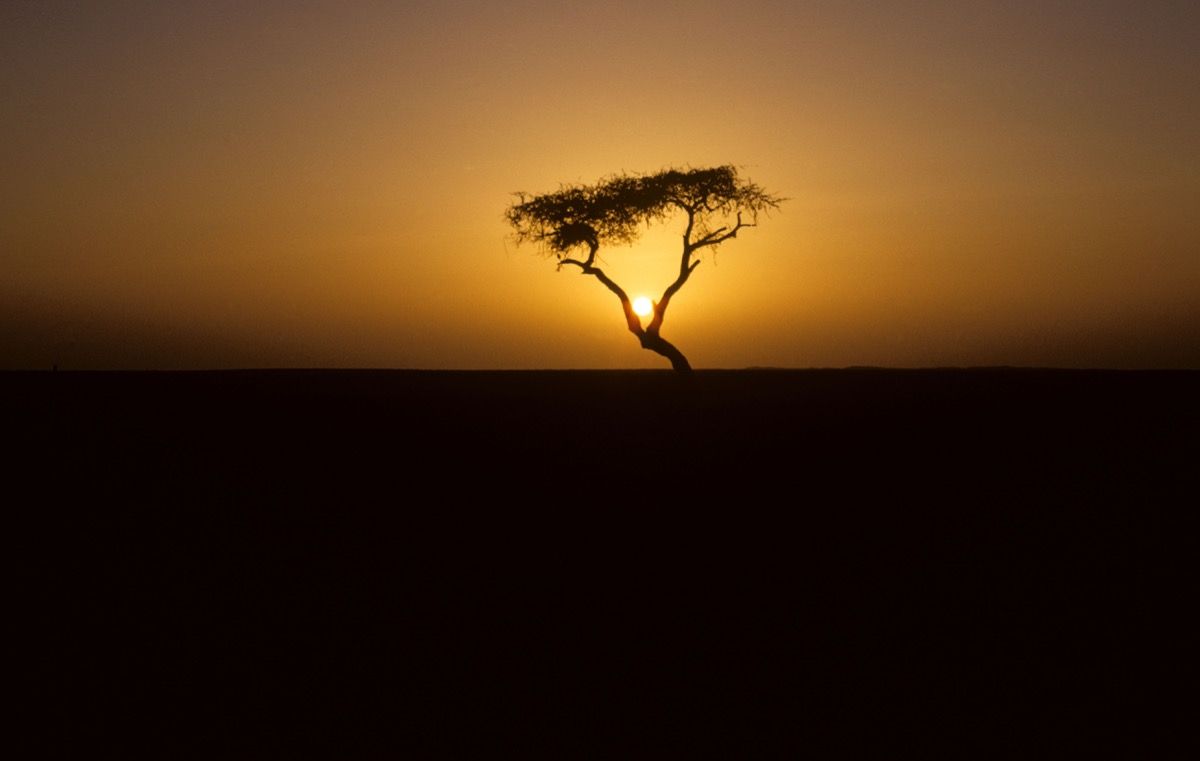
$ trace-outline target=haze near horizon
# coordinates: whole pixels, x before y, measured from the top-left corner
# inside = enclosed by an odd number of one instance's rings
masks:
[[[672,303],[670,334],[698,367],[1019,365],[1200,368],[1200,66],[1200,13],[1194,3],[742,3],[524,3],[222,2],[8,3],[0,11],[6,34],[0,149],[0,368],[147,369],[261,367],[534,368],[659,368],[663,364],[630,339],[611,294],[511,241],[502,214],[514,191],[544,192],[618,173],[730,164],[787,201],[780,211],[708,255]],[[634,296],[657,297],[678,265],[678,223],[651,227],[632,248],[604,250],[605,268]]]

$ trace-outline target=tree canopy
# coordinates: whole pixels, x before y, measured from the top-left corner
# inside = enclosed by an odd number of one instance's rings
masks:
[[[558,192],[540,195],[517,193],[518,202],[507,209],[506,218],[516,231],[516,241],[543,245],[555,254],[564,255],[578,245],[618,245],[633,242],[644,225],[665,219],[676,212],[684,212],[694,223],[690,230],[698,247],[716,244],[716,240],[706,240],[713,233],[712,220],[733,215],[735,228],[756,224],[759,212],[776,208],[783,199],[770,194],[754,183],[741,179],[733,165],[720,167],[682,170],[670,169],[651,175],[615,175],[592,185],[563,186]],[[731,230],[727,225],[720,232]]]
[[[705,248],[716,246],[736,236],[744,228],[757,225],[760,213],[778,208],[783,199],[740,177],[737,169],[729,165],[702,169],[669,169],[650,175],[613,175],[593,185],[567,185],[552,193],[537,195],[519,192],[515,203],[506,210],[505,217],[514,230],[517,243],[533,243],[556,255],[560,266],[577,265],[583,274],[594,276],[621,300],[628,326],[645,348],[666,356],[677,371],[691,370],[685,356],[659,334],[670,298],[679,290],[699,263],[695,253]],[[643,227],[678,215],[686,218],[679,274],[654,305],[650,323],[645,327],[634,312],[627,294],[594,263],[600,246],[626,244],[635,241]],[[572,251],[586,249],[586,258],[573,258]]]

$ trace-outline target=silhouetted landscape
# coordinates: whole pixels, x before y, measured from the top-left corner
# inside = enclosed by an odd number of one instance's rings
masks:
[[[899,759],[1176,758],[1169,717],[1191,737],[1195,510],[1200,431],[1200,83],[1198,2],[572,2],[0,2],[5,116],[0,123],[0,417],[11,592],[7,599],[14,758],[95,759],[628,759]]]
[[[1153,646],[1177,559],[1163,547],[1192,499],[1199,411],[1197,373],[1009,369],[861,370],[509,372],[325,371],[151,372],[22,372],[1,374],[20,587],[33,605],[42,700],[75,718],[46,742],[84,739],[97,747],[129,733],[175,755],[253,756],[277,746],[281,716],[289,738],[357,754],[390,738],[417,753],[452,750],[462,743],[655,757],[725,743],[746,753],[783,740],[826,755],[928,744],[1018,752],[1031,729],[1103,739],[1132,752],[1130,722],[1170,665]],[[668,747],[638,744],[647,727],[678,739]]]

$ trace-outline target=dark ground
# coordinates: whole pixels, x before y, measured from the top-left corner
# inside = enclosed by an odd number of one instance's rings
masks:
[[[778,743],[813,757],[909,754],[1057,756],[1099,742],[1125,756],[1152,756],[1166,737],[1140,722],[1147,710],[1162,720],[1164,685],[1182,679],[1172,639],[1179,633],[1185,514],[1194,510],[1200,373],[994,369],[911,371],[867,370],[700,372],[687,380],[659,372],[516,372],[286,371],[187,373],[0,373],[0,403],[9,447],[6,503],[18,593],[12,626],[30,641],[17,651],[33,673],[24,702],[33,718],[52,717],[41,743],[51,755],[67,744],[153,746],[166,757],[275,757],[292,744],[352,759],[386,747],[446,756],[467,743],[510,755],[548,748],[563,756],[755,756]]]

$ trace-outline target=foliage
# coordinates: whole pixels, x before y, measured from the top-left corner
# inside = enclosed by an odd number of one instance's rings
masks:
[[[714,232],[713,221],[740,213],[749,218],[742,226],[754,225],[760,212],[776,208],[783,199],[769,194],[755,183],[741,179],[733,165],[711,168],[679,170],[671,169],[648,175],[615,175],[592,185],[563,186],[556,192],[542,195],[516,194],[518,201],[506,210],[506,219],[514,229],[517,243],[533,242],[560,256],[579,245],[594,246],[629,243],[637,239],[641,226],[665,219],[677,212],[685,212],[694,223],[688,230],[697,242]]]

